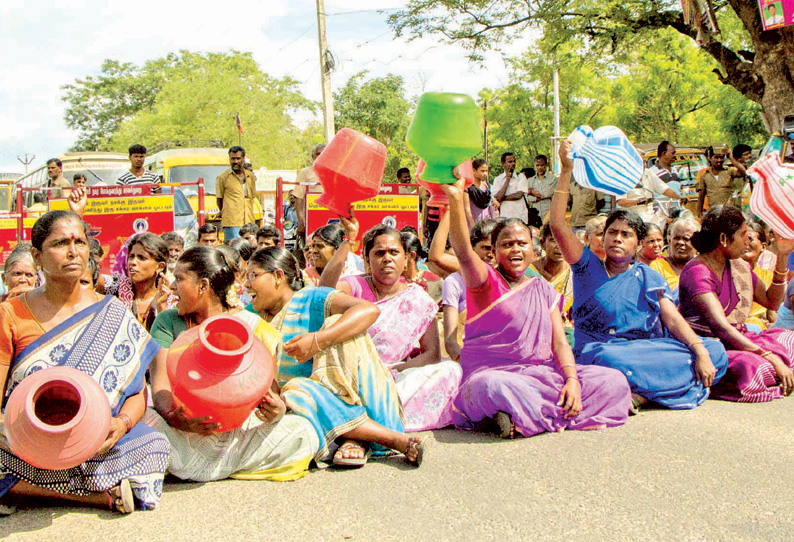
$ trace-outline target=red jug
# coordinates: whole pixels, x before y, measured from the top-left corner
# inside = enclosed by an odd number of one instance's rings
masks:
[[[208,319],[199,326],[182,333],[174,342],[168,352],[167,361],[167,371],[176,406],[184,406],[187,415],[193,417],[209,417],[221,425],[219,432],[229,431],[242,425],[270,388],[274,375],[274,362],[269,350],[254,334],[250,327],[243,321],[230,316],[218,315]]]
[[[43,469],[58,470],[73,468],[93,457],[107,438],[110,426],[111,414],[107,396],[93,378],[76,369],[64,367],[53,367],[38,371],[27,377],[15,387],[9,398],[5,412],[5,434],[13,453],[32,466]]]
[[[433,207],[446,207],[449,203],[448,198],[439,183],[426,181],[420,177],[427,164],[420,158],[415,176],[418,184],[425,188],[430,195],[426,205]],[[471,158],[465,162],[459,165],[457,169],[461,177],[465,178],[465,189],[473,184],[474,173]]]
[[[350,128],[342,128],[315,161],[313,167],[323,187],[323,193],[315,203],[348,218],[351,203],[368,199],[378,195],[380,189],[385,167],[387,150],[385,145],[374,139]]]

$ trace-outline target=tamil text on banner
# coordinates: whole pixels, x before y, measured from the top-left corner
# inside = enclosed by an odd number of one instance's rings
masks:
[[[128,238],[135,233],[148,232],[158,235],[174,230],[173,194],[152,194],[150,185],[129,186],[89,187],[88,192],[88,201],[83,219],[90,225],[89,236],[97,239],[106,253],[101,265],[102,272],[109,273],[115,261],[115,256]],[[64,199],[50,200],[50,210],[68,209],[68,202]]]
[[[772,30],[777,29],[794,24],[794,0],[759,0],[758,3],[761,15],[762,22],[764,26],[764,30]]]
[[[4,265],[7,257],[20,241],[18,231],[18,221],[16,213],[0,213],[0,265]],[[28,217],[24,218],[23,222],[25,233],[24,239],[30,241],[30,231],[38,216],[38,212],[35,217]]]
[[[359,242],[364,233],[376,225],[383,224],[390,226],[398,230],[406,226],[419,227],[419,198],[417,194],[396,194],[382,193],[391,191],[391,187],[384,185],[379,196],[353,204],[354,212],[360,226]],[[320,195],[309,193],[307,197],[307,224],[306,231],[308,236],[319,228],[328,224],[339,221],[337,214],[317,204],[316,201]]]

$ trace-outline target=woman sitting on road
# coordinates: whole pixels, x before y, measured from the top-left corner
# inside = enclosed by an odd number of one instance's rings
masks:
[[[318,438],[310,423],[302,417],[284,413],[286,408],[279,395],[271,390],[241,427],[222,433],[215,433],[219,425],[209,418],[191,418],[186,416],[183,408],[175,408],[164,355],[152,366],[151,379],[154,409],[148,409],[144,421],[165,435],[171,444],[172,452],[168,472],[182,479],[202,482],[227,478],[249,479],[294,480],[304,476],[319,447]],[[274,355],[281,338],[275,329],[256,314],[236,308],[229,303],[235,278],[229,263],[218,248],[195,246],[181,255],[174,270],[175,281],[172,288],[178,302],[175,307],[160,314],[152,327],[152,337],[165,349],[169,349],[180,334],[214,316],[225,314],[245,322]]]
[[[325,268],[333,256],[345,240],[345,229],[338,223],[332,223],[316,230],[310,239],[306,251],[306,255],[308,267],[304,270],[304,280],[309,284],[315,286],[320,285],[320,278]],[[349,253],[342,272],[342,276],[363,274],[364,270],[363,262],[354,253]]]
[[[420,241],[419,236],[410,231],[399,232],[403,238],[406,249],[406,260],[405,269],[402,275],[405,280],[410,283],[416,284],[420,287],[438,302],[441,296],[442,279],[437,275],[428,270],[419,270],[418,265],[419,259],[425,259],[426,255]]]
[[[35,468],[12,454],[5,439],[0,439],[0,496],[7,494],[45,498],[132,513],[134,509],[154,509],[161,498],[163,478],[168,462],[170,448],[166,438],[140,422],[146,406],[145,375],[149,364],[161,349],[121,303],[111,295],[103,297],[80,284],[89,256],[88,242],[84,225],[78,215],[65,211],[51,211],[37,220],[32,229],[33,256],[45,275],[44,285],[0,304],[0,389],[5,389],[5,399],[28,376],[41,369],[52,367],[70,367],[83,372],[95,379],[106,394],[112,417],[108,435],[101,448],[92,459],[72,469],[54,471]]]
[[[36,270],[35,263],[31,251],[31,244],[26,242],[20,242],[12,251],[6,259],[4,266],[3,277],[7,292],[3,295],[2,302],[33,289],[37,286],[39,276]]]
[[[778,308],[785,294],[786,261],[794,246],[794,241],[778,238],[775,245],[777,256],[773,279],[768,287],[759,280],[746,261],[741,258],[748,246],[748,227],[740,209],[726,205],[711,208],[703,218],[701,231],[696,233],[691,242],[700,252],[699,256],[685,266],[680,278],[680,310],[700,334],[719,338],[728,349],[729,366],[726,376],[713,390],[715,396],[722,399],[743,402],[759,402],[772,400],[790,394],[794,388],[794,332],[780,329],[767,330],[756,334],[747,330],[745,323],[754,301],[770,311]]]
[[[373,343],[366,331],[378,318],[379,310],[371,303],[326,287],[304,287],[297,260],[285,249],[278,246],[257,250],[249,261],[246,287],[252,296],[252,307],[282,335],[282,343],[277,350],[278,378],[282,398],[290,409],[311,422],[321,442],[315,459],[319,465],[330,463],[341,466],[362,466],[366,461],[366,445],[373,442],[374,453],[383,454],[388,448],[404,453],[409,463],[418,466],[423,460],[424,440],[404,435],[402,409],[393,380],[381,362]],[[334,455],[332,447],[339,436],[344,440]]]
[[[632,401],[635,408],[649,400],[668,408],[683,409],[696,407],[709,397],[709,386],[719,381],[727,367],[727,356],[721,344],[713,339],[701,340],[692,330],[671,299],[670,287],[661,275],[644,264],[633,262],[638,243],[644,234],[644,224],[638,215],[628,210],[617,210],[610,215],[605,225],[604,245],[606,257],[603,262],[581,243],[566,223],[565,212],[573,167],[569,154],[570,141],[561,144],[559,155],[562,163],[562,170],[552,202],[550,224],[559,248],[574,272],[574,294],[573,315],[575,326],[575,351],[579,363],[619,369],[627,378],[634,394]]]
[[[378,225],[366,233],[363,240],[363,252],[370,272],[369,276],[348,276],[337,282],[338,289],[355,297],[375,304],[381,310],[377,320],[368,330],[383,363],[392,373],[397,385],[397,390],[405,411],[406,432],[440,428],[452,424],[452,401],[460,383],[460,366],[452,361],[441,362],[438,326],[436,322],[437,304],[419,285],[406,283],[402,276],[408,259],[404,235],[385,225]],[[323,284],[331,284],[350,247],[346,241],[334,256],[323,277]],[[358,223],[342,218],[350,239],[354,239],[358,229]]]
[[[679,276],[684,266],[698,254],[691,243],[692,235],[700,229],[700,224],[694,218],[679,218],[672,222],[668,228],[668,256],[654,260],[648,265],[663,276],[670,286],[674,302],[678,303]]]
[[[561,297],[548,283],[538,277],[530,278],[523,275],[534,257],[531,234],[526,225],[518,219],[499,220],[491,235],[497,266],[486,265],[470,245],[464,210],[463,180],[451,185],[441,185],[450,200],[451,240],[460,263],[460,271],[467,289],[467,311],[466,334],[460,358],[464,379],[454,403],[455,426],[465,429],[486,428],[490,425],[503,438],[511,438],[518,434],[528,437],[543,432],[561,431],[565,429],[598,429],[625,424],[630,402],[630,391],[625,378],[617,371],[599,367],[577,367],[566,339],[560,311]]]
[[[665,243],[663,233],[660,227],[656,224],[651,222],[647,222],[645,236],[641,241],[636,260],[639,262],[650,266],[653,261],[663,258],[663,252]]]
[[[113,280],[104,284],[104,294],[116,296],[124,304],[148,331],[159,313],[171,307],[176,302],[170,295],[170,287],[165,277],[169,255],[168,244],[159,237],[150,233],[140,233],[129,238],[118,254],[113,269]]]

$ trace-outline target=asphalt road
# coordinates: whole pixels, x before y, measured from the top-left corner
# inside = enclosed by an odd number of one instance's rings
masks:
[[[429,432],[433,444],[422,468],[407,468],[400,457],[371,462],[362,470],[314,472],[298,482],[227,481],[204,484],[169,483],[158,510],[125,516],[97,510],[68,508],[30,508],[0,520],[0,536],[16,541],[118,540],[227,541],[277,540],[281,541],[346,540],[361,541],[582,540],[794,540],[794,431],[794,397],[766,404],[746,405],[712,401],[693,411],[646,410],[623,427],[591,432],[568,432],[503,442],[489,436],[448,430]]]

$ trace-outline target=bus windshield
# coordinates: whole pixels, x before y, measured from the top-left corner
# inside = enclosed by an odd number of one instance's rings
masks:
[[[74,175],[78,173],[84,175],[86,179],[87,186],[93,186],[101,181],[108,185],[115,185],[119,177],[128,171],[128,168],[109,169],[93,168],[86,164],[81,164],[79,168],[71,169],[63,172],[64,178],[72,184]]]
[[[184,166],[174,166],[169,169],[169,182],[173,183],[188,182],[196,182],[199,177],[203,177],[205,184],[205,193],[215,195],[215,183],[216,179],[220,174],[229,169],[229,165],[186,165]],[[197,186],[184,186],[182,189],[186,196],[197,196]]]

